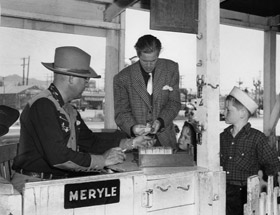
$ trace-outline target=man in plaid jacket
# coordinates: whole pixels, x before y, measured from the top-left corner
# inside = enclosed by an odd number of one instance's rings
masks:
[[[151,35],[144,35],[138,39],[135,47],[139,61],[127,67],[114,77],[114,97],[115,119],[117,125],[130,136],[136,136],[149,134],[155,136],[155,146],[171,146],[172,148],[176,148],[176,135],[173,122],[179,111],[181,106],[179,87],[179,71],[177,63],[167,59],[161,59],[159,56],[161,49],[161,42],[155,37]],[[150,77],[150,73],[152,77],[152,92],[148,92],[147,87]]]

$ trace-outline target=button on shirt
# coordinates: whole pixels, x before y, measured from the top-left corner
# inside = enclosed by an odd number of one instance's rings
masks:
[[[266,173],[269,175],[276,175],[280,168],[280,163],[277,157],[276,151],[272,149],[268,143],[267,138],[263,133],[251,127],[250,123],[247,123],[234,138],[232,135],[231,130],[234,126],[230,126],[223,131],[220,135],[220,157],[221,165],[227,176],[227,180],[236,181],[241,181],[246,182],[249,176],[256,175],[261,168],[261,166],[265,168]]]

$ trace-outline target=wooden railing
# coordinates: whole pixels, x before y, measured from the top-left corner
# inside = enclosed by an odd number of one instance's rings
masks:
[[[248,183],[247,188],[247,204],[244,205],[244,215],[280,215],[280,204],[278,204],[279,194],[279,187],[274,187],[274,185],[273,176],[268,176],[268,180],[266,192],[261,192],[261,189],[259,176],[255,175],[248,178],[247,183]]]

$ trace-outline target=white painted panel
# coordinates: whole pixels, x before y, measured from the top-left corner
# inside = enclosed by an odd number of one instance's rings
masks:
[[[186,206],[178,207],[166,209],[165,210],[161,210],[150,212],[146,215],[195,215],[197,214],[195,210],[195,205],[188,205]]]
[[[164,179],[158,180],[148,181],[147,184],[147,190],[152,190],[152,192],[149,198],[153,199],[152,200],[151,206],[148,210],[148,211],[152,211],[161,209],[168,208],[190,204],[194,204],[194,199],[195,201],[194,195],[195,191],[194,182],[194,177],[192,176],[187,176],[185,177],[172,177]]]
[[[120,181],[120,200],[118,203],[114,203],[105,205],[100,205],[69,209],[64,209],[64,188],[65,184],[71,184],[87,182],[98,181],[103,181],[113,179],[116,179],[116,175],[112,175],[112,179],[106,174],[104,178],[98,176],[96,181],[94,177],[81,178],[62,180],[57,180],[40,182],[28,183],[25,188],[23,205],[24,215],[51,215],[55,214],[72,215],[86,215],[90,214],[107,215],[115,215],[117,211],[121,211],[122,215],[133,215],[134,211],[135,199],[140,200],[141,192],[144,188],[145,184],[145,177],[143,181],[143,175],[136,175],[134,176],[129,176],[119,177]],[[141,180],[136,180],[137,176],[141,178]],[[137,186],[134,186],[135,181],[137,181]]]

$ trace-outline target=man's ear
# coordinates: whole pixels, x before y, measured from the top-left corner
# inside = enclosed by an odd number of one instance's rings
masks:
[[[240,110],[241,112],[241,117],[244,118],[249,118],[250,114],[246,108],[245,107]]]

